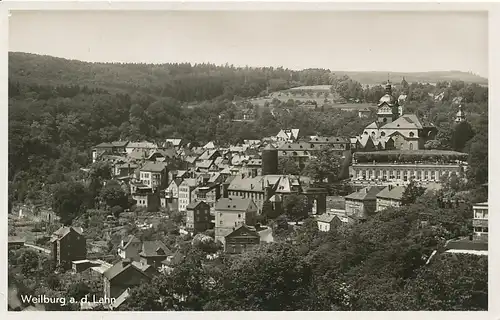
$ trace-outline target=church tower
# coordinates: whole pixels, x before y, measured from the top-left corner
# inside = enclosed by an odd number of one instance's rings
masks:
[[[378,110],[377,114],[378,122],[383,125],[384,124],[389,123],[395,120],[399,117],[399,113],[398,104],[396,100],[392,95],[392,86],[389,80],[385,86],[385,95],[380,98],[378,106]]]
[[[456,112],[455,123],[461,123],[466,121],[465,113],[464,112],[461,105],[459,105],[459,109],[457,113]]]

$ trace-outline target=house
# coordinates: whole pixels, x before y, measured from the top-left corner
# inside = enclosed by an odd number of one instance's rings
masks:
[[[335,214],[328,212],[316,217],[317,222],[319,231],[328,232],[342,224],[342,222],[339,217]]]
[[[82,260],[86,258],[87,253],[86,240],[83,234],[83,228],[68,226],[63,226],[54,232],[50,240],[52,257],[58,266],[67,267],[71,267],[71,262],[74,260]]]
[[[152,266],[156,268],[161,268],[161,262],[171,254],[170,250],[168,248],[165,244],[160,241],[156,240],[157,241],[146,241],[142,242],[142,246],[141,250],[139,254],[140,258],[140,262],[143,264]]]
[[[139,207],[145,208],[149,212],[154,212],[158,211],[161,206],[160,194],[158,193],[151,193],[150,189],[147,187],[143,189],[138,188],[136,192],[132,194],[132,198],[136,201],[136,206]]]
[[[198,157],[197,161],[211,160],[215,160],[216,158],[221,157],[221,153],[216,149],[209,149],[205,151]]]
[[[211,223],[210,206],[206,202],[202,201],[192,201],[186,208],[187,212],[186,217],[186,228],[191,231],[198,232],[202,232],[209,229]]]
[[[371,112],[372,111],[368,108],[363,108],[358,111],[358,117],[361,118],[368,118],[370,116]]]
[[[149,142],[145,141],[141,141],[143,142],[129,142],[126,146],[125,151],[126,149],[126,153],[130,155],[132,151],[136,151],[140,153],[144,153],[149,154],[154,150],[155,150],[159,147],[154,143]]]
[[[182,179],[175,178],[177,179],[172,180],[166,189],[164,195],[165,196],[161,198],[161,207],[166,209],[167,205],[167,204],[172,203],[177,200],[179,195],[178,196],[179,187],[182,182]]]
[[[165,188],[167,185],[167,181],[168,177],[166,164],[161,162],[146,162],[140,169],[140,181],[145,185],[151,188],[155,192],[156,190]]]
[[[118,247],[118,255],[123,259],[129,259],[133,261],[139,261],[140,259],[139,253],[141,249],[141,241],[133,235],[129,235],[124,239],[122,239],[120,244]]]
[[[198,160],[195,165],[196,169],[196,171],[205,173],[218,171],[217,170],[218,168],[214,160],[202,160],[200,161]]]
[[[209,142],[204,146],[203,147],[204,151],[205,150],[215,149],[216,148],[214,142],[211,141]]]
[[[171,254],[161,262],[161,269],[164,273],[168,273],[172,271],[172,270],[183,262],[185,258],[184,254],[183,256],[179,251],[174,252],[176,253]]]
[[[212,211],[215,206],[215,204],[221,197],[221,183],[211,183],[209,182],[206,184],[198,187],[193,190],[191,196],[191,201],[202,201],[209,205]]]
[[[152,277],[145,272],[149,267],[142,267],[138,262],[134,263],[131,259],[126,259],[118,262],[108,269],[103,273],[104,281],[104,298],[106,299],[117,298],[128,289],[150,281]]]
[[[345,197],[345,211],[348,216],[352,216],[358,218],[365,218],[376,211],[376,196],[382,189],[382,187],[375,186],[371,187],[364,188],[359,191],[352,193]]]
[[[350,141],[349,139],[345,137],[325,136],[311,136],[308,141],[311,144],[318,145],[323,147],[327,147],[332,150],[339,152],[341,154],[345,151],[350,149]]]
[[[189,179],[184,179],[178,188],[178,196],[179,194],[178,203],[179,205],[178,210],[181,212],[185,212],[187,206],[192,200],[191,198],[192,192],[196,187],[197,184],[196,179],[191,178]]]
[[[402,197],[404,192],[406,188],[405,186],[397,186],[389,185],[381,191],[376,195],[376,211],[381,211],[386,209],[390,207],[400,207],[402,204]]]
[[[298,140],[299,134],[299,129],[282,129],[276,136],[276,140],[281,141],[294,141]]]
[[[255,203],[260,213],[261,212],[264,201],[269,200],[275,193],[283,196],[294,193],[300,193],[305,185],[309,183],[308,177],[299,177],[284,175],[266,175],[253,177],[244,174],[244,173],[232,177],[227,189],[229,196],[235,196],[252,199]]]
[[[464,238],[456,240],[451,240],[447,241],[444,247],[444,254],[459,254],[480,255],[488,255],[488,242],[483,240],[471,240],[467,238]]]
[[[181,148],[184,144],[184,141],[182,139],[178,139],[172,138],[174,139],[166,139],[165,141],[165,145],[167,146],[171,146],[177,149]]]
[[[228,198],[222,198],[217,201],[215,208],[215,240],[224,243],[225,239],[225,236],[229,234],[241,225],[254,226],[256,219],[258,209],[253,200],[248,198],[234,197],[232,196]]]
[[[473,236],[474,240],[478,240],[487,241],[488,239],[488,202],[478,203],[473,205],[473,219],[472,221],[473,225]]]
[[[259,245],[261,237],[258,232],[254,229],[242,224],[233,231],[224,237],[224,251],[229,254],[239,254],[251,250]]]

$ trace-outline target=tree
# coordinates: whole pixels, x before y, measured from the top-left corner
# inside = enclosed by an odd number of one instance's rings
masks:
[[[65,182],[58,184],[54,187],[52,199],[52,209],[60,218],[60,222],[66,225],[70,225],[74,219],[80,215],[84,210],[84,205],[86,198],[85,186],[78,182]]]
[[[280,174],[289,175],[296,175],[300,174],[300,169],[296,162],[292,158],[288,157],[280,157],[279,159],[278,166],[278,170]]]
[[[336,152],[329,148],[325,148],[315,154],[315,158],[311,159],[306,165],[302,173],[304,175],[311,177],[315,181],[322,182],[326,179],[331,182],[338,178],[340,173],[340,166],[341,158]]]
[[[283,206],[284,206],[285,214],[291,219],[298,221],[307,216],[309,207],[307,196],[295,194],[291,194],[284,197]]]
[[[452,134],[452,138],[451,142],[453,150],[461,152],[464,148],[466,144],[474,135],[474,133],[471,126],[468,122],[461,122],[455,126]]]
[[[32,275],[38,271],[39,267],[39,255],[35,252],[31,250],[23,250],[18,259],[17,264],[20,266],[22,274],[28,277]]]
[[[214,296],[206,306],[204,310],[237,310],[270,311],[305,310],[316,310],[315,294],[311,266],[306,262],[293,245],[289,244],[274,244],[263,246],[254,251],[248,253],[237,259],[222,271],[217,279],[217,283],[214,287]]]
[[[468,159],[468,163],[469,167],[467,171],[466,175],[470,182],[474,185],[479,185],[484,183],[488,181],[488,136],[482,135],[477,135],[468,142],[465,151],[469,153]]]
[[[265,218],[266,220],[269,219],[274,219],[278,217],[280,213],[275,210],[272,203],[268,200],[266,200],[263,202],[262,209],[262,214]]]
[[[463,254],[455,255],[439,255],[434,258],[428,266],[422,267],[418,272],[415,278],[410,280],[406,286],[405,290],[408,294],[408,303],[410,308],[424,310],[455,311],[465,311],[488,310],[488,257]],[[434,285],[429,286],[430,282]]]
[[[112,180],[107,182],[105,186],[101,189],[100,196],[101,200],[109,207],[111,208],[116,206],[120,206],[122,208],[128,208],[128,198],[125,192],[119,183]]]
[[[425,191],[426,189],[416,184],[414,180],[412,180],[406,187],[405,191],[404,191],[401,199],[402,205],[407,205],[415,203],[416,199],[420,197]]]

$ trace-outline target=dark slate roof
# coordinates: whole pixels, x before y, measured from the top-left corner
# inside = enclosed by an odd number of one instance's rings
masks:
[[[157,162],[146,162],[140,170],[142,171],[159,172],[163,171],[166,167],[166,165],[165,163]]]
[[[381,191],[375,196],[378,198],[390,199],[397,200],[401,200],[404,192],[406,188],[403,186],[396,186],[391,188],[388,186]]]
[[[128,259],[123,260],[119,261],[118,262],[108,269],[103,273],[103,276],[110,280],[114,278],[126,270],[130,268],[133,268],[144,275],[144,276],[149,278],[150,277],[146,274],[139,268]]]
[[[125,147],[127,146],[129,142],[127,141],[115,141],[111,143],[113,144],[112,145],[116,147]]]
[[[139,242],[140,244],[140,240],[133,235],[131,235],[127,236],[124,240],[124,242],[125,244],[123,248],[125,249],[126,248],[132,243],[137,243]]]
[[[95,146],[94,148],[111,148],[115,146],[112,143],[104,142],[102,143],[101,143]]]
[[[352,193],[345,197],[346,200],[361,200],[359,201],[366,200],[376,200],[376,196],[382,189],[382,187],[370,187],[368,188],[364,188],[359,191]]]
[[[222,198],[216,203],[215,210],[222,210],[241,211],[245,211],[248,209],[252,202],[252,200],[247,198],[235,197],[231,197],[227,198]]]
[[[204,201],[192,201],[194,202],[190,202],[186,207],[186,209],[194,209],[199,205],[202,203],[204,203]]]
[[[74,231],[81,235],[83,234],[83,230],[81,227],[77,227],[69,226],[71,227],[65,226],[64,226],[60,228],[52,234],[52,239],[49,241],[54,241],[60,239],[61,239],[71,232],[72,229]]]
[[[150,257],[157,256],[165,256],[171,253],[167,246],[160,241],[156,240],[157,241],[144,241],[142,245],[142,250],[140,254],[142,256]]]

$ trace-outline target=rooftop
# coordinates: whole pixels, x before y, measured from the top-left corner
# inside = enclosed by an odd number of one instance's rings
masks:
[[[222,198],[217,201],[215,208],[215,210],[234,211],[245,211],[250,207],[253,202],[253,200],[247,198],[235,197],[231,197],[227,198]]]

